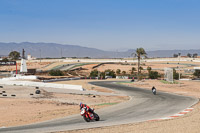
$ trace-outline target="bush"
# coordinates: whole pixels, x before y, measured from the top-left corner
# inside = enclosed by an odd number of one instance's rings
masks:
[[[116,76],[115,72],[112,70],[109,69],[105,70],[105,75],[108,76],[112,76],[112,78],[115,78]]]
[[[63,76],[64,75],[62,71],[58,70],[51,70],[49,73],[49,75],[54,76]]]
[[[116,75],[117,73],[119,75],[121,72],[120,68],[119,70],[118,68],[116,71]]]
[[[150,73],[152,69],[152,68],[148,66],[147,69],[148,73]]]
[[[90,73],[90,77],[96,77],[100,76],[101,78],[105,78],[105,76],[112,76],[114,79],[116,76],[116,75],[114,71],[109,69],[108,69],[103,72],[99,72],[99,71],[95,69],[96,70],[91,71]],[[99,74],[99,75],[98,76],[98,74]]]
[[[156,79],[160,76],[159,75],[157,71],[150,71],[149,74],[149,78],[152,79]]]
[[[195,73],[194,71],[193,75],[198,77],[199,79],[200,75],[200,70],[195,70]]]
[[[5,62],[9,61],[8,58],[5,58],[1,61],[5,61]]]
[[[174,68],[173,70],[173,79],[174,79],[178,80],[179,78],[179,72],[178,74]]]
[[[125,75],[126,75],[126,71],[122,71],[122,74]]]
[[[95,69],[96,70],[91,71],[90,73],[90,77],[98,77],[98,75],[99,71]]]

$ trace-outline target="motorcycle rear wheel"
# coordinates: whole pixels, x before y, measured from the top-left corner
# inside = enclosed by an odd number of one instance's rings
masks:
[[[100,120],[100,116],[99,118],[98,114],[94,113],[95,120],[98,121]]]

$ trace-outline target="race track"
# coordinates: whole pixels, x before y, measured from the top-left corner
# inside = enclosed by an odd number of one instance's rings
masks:
[[[158,88],[156,89],[158,90],[157,95],[153,95],[151,91],[149,90],[125,86],[112,82],[104,81],[102,82],[92,82],[91,84],[108,88],[119,91],[127,95],[132,99],[127,102],[121,103],[107,108],[96,111],[99,115],[101,119],[99,122],[92,122],[86,123],[83,119],[79,114],[64,118],[45,122],[28,125],[15,127],[5,128],[0,128],[0,132],[7,133],[31,133],[46,132],[61,131],[79,129],[106,126],[122,124],[138,122],[146,121],[170,116],[182,111],[186,108],[190,107],[199,101],[195,98],[160,92]]]

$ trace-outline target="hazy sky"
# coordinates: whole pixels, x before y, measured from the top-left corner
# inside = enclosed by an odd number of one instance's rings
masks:
[[[142,47],[148,50],[165,49],[200,49],[200,0],[0,0],[0,42],[23,42],[27,41],[32,42],[52,42],[56,43],[77,45],[102,49],[105,50],[109,50],[120,51],[125,49]]]

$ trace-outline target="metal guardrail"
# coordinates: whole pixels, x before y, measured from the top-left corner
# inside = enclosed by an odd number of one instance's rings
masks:
[[[79,80],[81,78],[61,78],[59,79],[53,79],[45,80],[41,80],[45,83],[47,82],[51,82],[64,81],[75,80]]]

